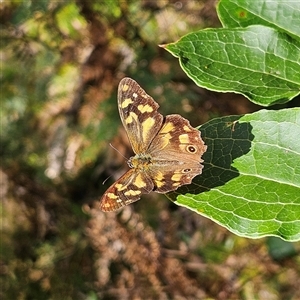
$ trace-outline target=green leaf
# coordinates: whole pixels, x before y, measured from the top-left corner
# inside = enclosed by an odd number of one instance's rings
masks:
[[[285,32],[299,40],[300,38],[300,1],[266,0],[254,1],[244,0],[221,0],[218,4],[217,9],[218,15],[223,26],[228,28],[241,27],[246,27],[250,25],[257,24],[269,26]]]
[[[178,194],[184,191],[191,193],[189,186],[179,189],[177,193],[172,193],[167,196],[175,202],[213,220],[238,235],[253,238],[272,235],[280,237],[285,240],[293,241],[300,240],[300,107],[278,111],[261,110],[255,113],[242,116],[232,116],[215,119],[201,126],[201,132],[208,149],[203,158],[205,163],[203,173],[195,179],[193,194]]]
[[[283,103],[288,101],[300,93],[300,42],[293,40],[287,35],[268,27],[258,25],[245,28],[227,29],[211,29],[203,30],[189,34],[183,37],[179,41],[163,46],[178,59],[182,68],[191,79],[198,85],[214,91],[225,92],[232,92],[241,93],[252,101],[263,106],[268,106],[277,103]]]

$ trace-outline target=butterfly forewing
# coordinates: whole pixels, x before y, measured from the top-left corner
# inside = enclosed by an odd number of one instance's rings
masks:
[[[121,119],[124,127],[126,131],[134,152],[137,153],[143,153],[148,149],[149,145],[159,130],[163,121],[163,117],[157,110],[159,106],[137,83],[137,82],[129,78],[125,78],[120,81],[118,92],[118,106]]]
[[[141,195],[149,193],[153,190],[153,183],[151,179],[147,173],[139,173],[134,169],[130,169],[113,184],[110,186],[103,196],[100,202],[100,207],[102,211],[113,211],[140,199]]]

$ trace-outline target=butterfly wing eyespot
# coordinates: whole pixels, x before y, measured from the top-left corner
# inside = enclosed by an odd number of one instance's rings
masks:
[[[190,145],[186,146],[186,148],[187,152],[192,153],[196,153],[197,152],[197,148],[196,147],[192,145]]]

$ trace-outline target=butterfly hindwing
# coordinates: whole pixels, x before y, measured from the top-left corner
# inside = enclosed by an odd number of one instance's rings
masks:
[[[186,164],[186,163],[198,165],[204,161],[200,158],[206,150],[206,146],[201,138],[201,132],[190,125],[189,121],[179,115],[167,115],[162,126],[162,127],[153,140],[148,150],[151,154],[154,160],[167,161],[172,161],[171,165],[177,162],[181,164]]]
[[[203,167],[201,164],[202,161],[201,156],[207,150],[202,140],[200,131],[194,128],[190,125],[189,121],[179,115],[169,115],[165,117],[162,127],[149,146],[148,152],[151,153],[151,166],[148,171],[154,183],[154,191],[161,193],[166,193],[175,190],[179,187],[186,184],[190,184],[193,178],[202,172]]]

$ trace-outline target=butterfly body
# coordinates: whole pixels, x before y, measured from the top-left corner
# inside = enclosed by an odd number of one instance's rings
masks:
[[[140,199],[142,194],[147,194],[153,191],[161,193],[166,193],[170,191],[176,190],[179,186],[190,183],[194,177],[202,172],[201,157],[206,150],[206,146],[201,138],[200,132],[189,124],[189,121],[176,114],[163,117],[157,110],[159,106],[135,81],[129,78],[123,78],[119,84],[118,97],[118,106],[121,119],[133,149],[136,155],[130,158],[128,162],[130,169],[107,190],[100,201],[100,206],[103,211],[111,211],[115,210]]]
[[[151,165],[152,164],[153,164],[151,157],[149,154],[138,154],[133,157],[130,158],[127,163],[130,168],[134,168],[140,171],[147,171]]]

